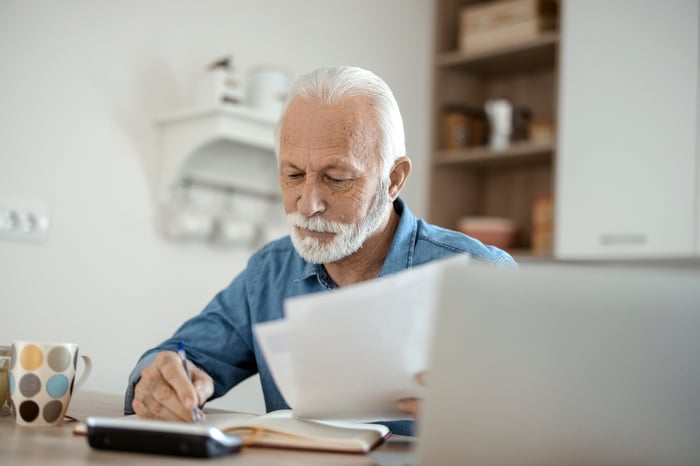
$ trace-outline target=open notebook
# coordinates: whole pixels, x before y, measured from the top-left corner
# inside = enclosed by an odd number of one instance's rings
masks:
[[[219,413],[207,414],[206,423],[228,433],[239,435],[247,446],[290,448],[344,452],[365,453],[377,446],[390,436],[390,430],[385,425],[339,421],[313,421],[292,417],[292,410],[278,410],[260,416],[235,413]]]
[[[238,435],[243,440],[244,446],[283,448],[355,453],[366,453],[380,444],[391,435],[389,430],[385,425],[335,421],[311,421],[292,417],[292,410],[280,410],[261,415],[244,413],[226,412],[207,413],[204,425],[217,428],[223,432]],[[144,426],[156,427],[163,422],[138,418],[137,416],[127,416],[109,420],[113,423],[122,421],[125,425],[134,425],[135,422]],[[87,434],[86,425],[81,423],[73,431],[77,434]]]

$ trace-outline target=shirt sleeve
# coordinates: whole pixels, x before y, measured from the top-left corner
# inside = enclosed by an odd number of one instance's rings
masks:
[[[124,414],[134,414],[132,406],[134,395],[134,390],[136,385],[140,379],[140,377],[142,370],[154,362],[158,352],[157,350],[153,350],[143,355],[131,373],[129,377],[124,403]]]
[[[225,289],[217,294],[201,313],[185,322],[170,338],[143,354],[130,376],[125,398],[125,413],[133,413],[131,406],[134,394],[134,388],[140,378],[141,371],[153,362],[159,351],[169,350],[176,351],[178,342],[182,342],[186,347],[188,359],[212,377],[214,384],[214,392],[212,399],[222,396],[235,385],[257,372],[257,364],[255,359],[247,290],[247,279],[245,270]]]

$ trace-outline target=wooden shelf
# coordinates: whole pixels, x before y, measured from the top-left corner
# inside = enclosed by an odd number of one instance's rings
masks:
[[[532,69],[553,66],[557,59],[557,49],[559,42],[559,31],[545,33],[533,40],[505,47],[495,48],[491,50],[477,53],[466,53],[459,51],[452,51],[440,53],[436,57],[436,66],[446,68],[454,68],[467,69],[479,74],[493,74],[509,72],[526,68]]]
[[[516,164],[551,161],[554,151],[554,145],[549,143],[517,142],[510,145],[507,149],[500,151],[495,151],[487,147],[473,147],[456,150],[447,150],[435,152],[434,165],[438,166],[455,165],[477,167],[500,166]]]
[[[432,155],[430,169],[429,222],[454,229],[460,217],[473,215],[503,217],[512,220],[518,228],[512,249],[517,256],[547,258],[548,254],[533,254],[533,202],[542,196],[555,196],[557,99],[560,31],[544,32],[534,38],[480,52],[466,53],[458,48],[460,33],[460,13],[465,6],[477,4],[495,4],[502,0],[435,0],[436,33],[433,77]],[[449,135],[445,117],[449,108],[483,109],[486,102],[493,99],[507,99],[517,109],[528,110],[533,120],[552,120],[554,134],[550,142],[517,141],[504,150],[495,151],[484,145],[450,150],[444,148]],[[475,131],[474,135],[479,138],[479,128],[470,123],[465,132]]]

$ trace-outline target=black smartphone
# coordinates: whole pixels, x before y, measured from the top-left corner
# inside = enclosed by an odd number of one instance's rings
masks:
[[[239,451],[242,446],[242,440],[238,436],[227,434],[216,428],[204,425],[143,419],[134,416],[121,418],[91,417],[86,418],[88,444],[92,447],[97,449],[125,451],[182,456],[201,457],[214,457]]]

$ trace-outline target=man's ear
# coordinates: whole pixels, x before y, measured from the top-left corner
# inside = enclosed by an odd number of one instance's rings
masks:
[[[398,196],[410,174],[412,165],[410,159],[406,156],[401,156],[395,160],[390,173],[389,194],[392,201],[394,201]]]

